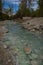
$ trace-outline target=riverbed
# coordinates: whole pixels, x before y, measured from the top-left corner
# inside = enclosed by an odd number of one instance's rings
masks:
[[[8,46],[8,50],[12,57],[13,61],[15,65],[43,65],[43,34],[36,34],[32,32],[25,29],[24,30],[21,24],[21,23],[16,22],[16,23],[12,21],[8,20],[10,21],[6,21],[6,24],[4,25],[6,29],[8,29],[9,32],[7,34],[6,32],[3,38],[3,44],[7,45]],[[24,48],[28,47],[30,49],[30,53],[28,54],[27,55],[24,49]]]

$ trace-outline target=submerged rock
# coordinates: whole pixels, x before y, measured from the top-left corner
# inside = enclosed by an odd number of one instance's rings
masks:
[[[37,59],[38,57],[38,55],[37,54],[33,54],[33,52],[30,56],[30,59]]]
[[[4,49],[8,49],[9,47],[10,46],[4,45],[3,44]]]
[[[34,65],[38,65],[38,62],[34,60],[30,62],[32,63],[30,64]]]
[[[24,50],[26,54],[30,54],[31,52],[31,48],[25,47]]]

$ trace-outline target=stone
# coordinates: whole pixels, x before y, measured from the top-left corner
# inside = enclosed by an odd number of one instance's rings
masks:
[[[26,24],[31,24],[29,22]]]
[[[8,28],[7,30],[3,25],[1,28],[0,26],[0,33],[4,33],[8,32]]]
[[[35,53],[39,53],[40,50],[36,49],[34,49]]]
[[[23,17],[23,20],[30,20],[32,18],[30,17]]]
[[[11,62],[11,59],[8,59],[8,63]]]
[[[32,32],[35,32],[35,29],[31,29]]]
[[[40,29],[43,30],[43,25],[40,25]]]
[[[40,30],[39,25],[35,25],[34,28],[35,30],[39,30],[39,28]]]
[[[30,64],[34,65],[38,65],[38,62],[34,60],[30,62],[32,63]]]
[[[34,59],[38,58],[38,55],[36,54],[31,54],[30,58],[33,59]]]
[[[9,33],[8,29],[6,32],[7,33]]]
[[[3,45],[4,48],[7,49],[7,45]]]
[[[41,54],[40,59],[43,60],[43,56]]]
[[[24,50],[26,54],[30,54],[31,53],[31,49],[27,47],[25,47]]]
[[[42,33],[40,30],[40,35]]]

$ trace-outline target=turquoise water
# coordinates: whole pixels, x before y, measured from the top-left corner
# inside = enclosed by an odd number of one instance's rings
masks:
[[[4,41],[3,40],[4,44],[5,44],[9,46],[9,50],[8,48],[10,54],[12,55],[13,61],[15,65],[43,65],[43,34],[36,34],[28,31],[22,28],[22,25],[19,23],[15,23],[15,25],[13,21],[7,21],[6,25],[5,26],[9,31],[9,32],[5,34]],[[31,53],[30,54],[26,54],[26,52],[24,52],[24,48],[27,47],[31,49]]]

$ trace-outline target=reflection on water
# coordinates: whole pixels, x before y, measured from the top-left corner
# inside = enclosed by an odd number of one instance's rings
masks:
[[[19,65],[43,65],[43,36],[42,35],[38,35],[34,33],[28,31],[22,28],[22,25],[19,23],[14,24],[14,22],[12,21],[7,21],[7,24],[5,26],[9,31],[10,32],[5,34],[7,35],[4,37],[4,43],[8,45],[9,47],[9,51],[12,55],[12,56],[14,63],[14,64]],[[27,47],[31,49],[31,52],[28,54],[26,54],[25,50],[23,49]]]

